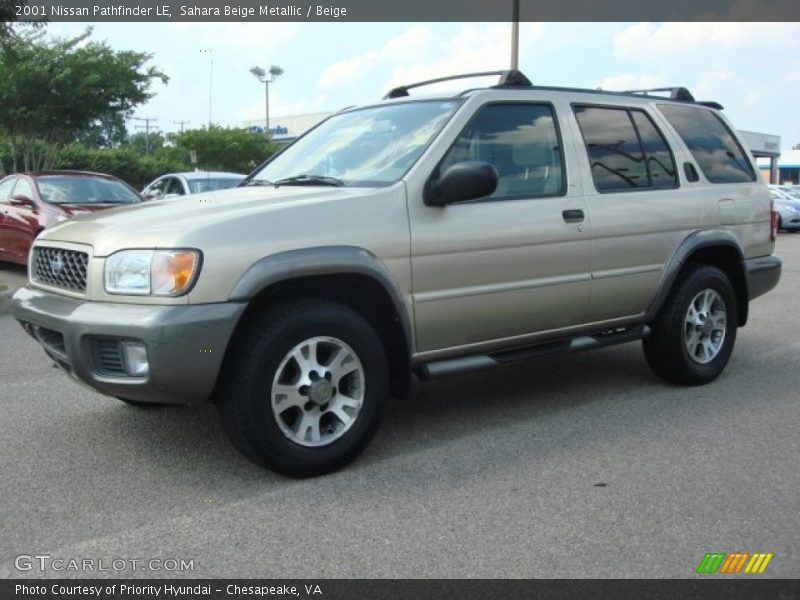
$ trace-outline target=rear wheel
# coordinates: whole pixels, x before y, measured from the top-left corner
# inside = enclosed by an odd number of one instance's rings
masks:
[[[651,324],[651,334],[643,343],[646,360],[656,374],[667,381],[684,385],[701,385],[714,380],[724,369],[729,359],[735,343],[738,319],[735,295],[729,279],[724,272],[714,266],[697,264],[689,266],[674,286],[659,314]]]
[[[237,449],[256,463],[286,475],[301,477],[319,475],[338,469],[353,460],[369,442],[377,429],[388,389],[388,369],[383,345],[370,324],[358,314],[345,306],[325,301],[304,301],[284,307],[271,309],[247,323],[245,332],[237,339],[226,369],[218,400],[227,431]]]

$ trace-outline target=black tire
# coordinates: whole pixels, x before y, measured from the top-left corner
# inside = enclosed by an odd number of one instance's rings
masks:
[[[675,283],[658,315],[650,325],[651,329],[650,335],[643,342],[644,354],[651,369],[660,377],[668,382],[690,386],[706,384],[717,378],[724,369],[733,350],[737,331],[738,315],[735,293],[728,277],[719,269],[710,265],[689,264]],[[711,361],[703,364],[691,356],[684,342],[686,319],[690,304],[700,292],[709,289],[715,291],[725,304],[726,318],[725,335],[717,354]]]
[[[235,339],[226,362],[217,395],[217,400],[226,430],[235,447],[253,462],[279,473],[294,477],[310,477],[332,472],[351,462],[368,444],[378,428],[388,393],[388,366],[383,344],[371,325],[356,312],[340,304],[318,300],[303,300],[287,305],[271,307],[249,319]],[[284,359],[293,348],[307,340],[319,336],[335,338],[347,344],[360,361],[364,375],[363,400],[356,417],[348,429],[331,443],[317,447],[304,446],[287,437],[279,426],[272,405],[272,383]]]

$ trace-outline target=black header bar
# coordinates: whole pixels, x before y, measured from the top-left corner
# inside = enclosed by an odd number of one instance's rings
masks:
[[[513,0],[322,0],[315,2],[304,0],[160,0],[26,0],[1,0],[12,5],[17,20],[44,19],[49,21],[112,22],[184,21],[203,22],[225,21],[236,22],[348,21],[353,22],[511,22]],[[797,8],[796,0],[671,0],[667,2],[632,2],[628,0],[520,0],[520,20],[524,22],[671,21],[795,21]]]

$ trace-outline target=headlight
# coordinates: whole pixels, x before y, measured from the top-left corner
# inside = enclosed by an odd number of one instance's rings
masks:
[[[124,250],[107,257],[105,264],[105,291],[110,294],[170,296],[178,296],[190,288],[199,271],[201,254],[198,250]]]

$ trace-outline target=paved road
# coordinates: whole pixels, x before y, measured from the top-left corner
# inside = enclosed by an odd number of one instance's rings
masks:
[[[193,558],[194,576],[323,577],[688,577],[707,551],[774,552],[768,576],[800,577],[800,502],[798,370],[800,363],[800,235],[781,235],[777,249],[784,259],[784,277],[778,289],[752,305],[750,325],[741,331],[732,360],[724,376],[712,385],[691,390],[663,384],[648,371],[638,344],[536,362],[417,387],[412,400],[394,403],[373,445],[354,465],[339,473],[309,481],[288,480],[256,468],[230,449],[214,407],[138,410],[81,388],[55,369],[8,315],[0,318],[0,402],[3,410],[0,443],[0,577],[16,576],[15,555],[44,553],[63,558]],[[123,575],[151,576],[159,573],[139,571]]]

